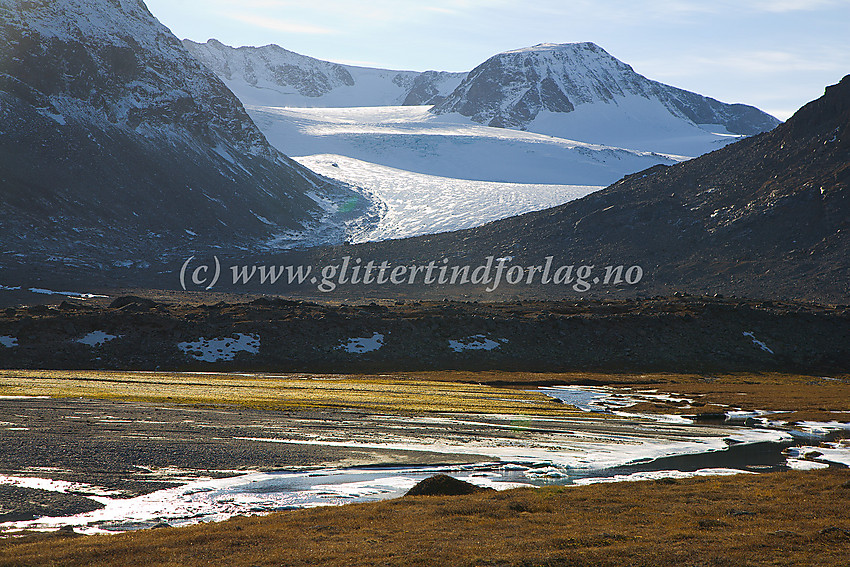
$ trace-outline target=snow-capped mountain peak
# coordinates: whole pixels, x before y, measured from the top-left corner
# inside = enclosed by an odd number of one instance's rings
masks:
[[[691,126],[706,125],[720,126],[730,134],[749,135],[772,129],[780,121],[750,106],[725,104],[713,99],[647,79],[594,43],[584,43],[544,44],[503,52],[492,57],[471,71],[461,85],[433,110],[438,114],[458,113],[478,122],[492,126],[525,129],[546,133],[555,128],[559,135],[590,142],[598,142],[590,131],[594,127],[609,130],[619,122],[627,127],[637,114],[647,115],[656,126],[669,129],[678,121]],[[553,120],[558,124],[548,125],[550,113],[563,115]],[[569,120],[563,116],[575,112]],[[595,110],[587,116],[592,106]]]

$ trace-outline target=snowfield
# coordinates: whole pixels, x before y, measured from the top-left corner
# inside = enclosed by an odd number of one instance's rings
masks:
[[[729,133],[723,125],[711,124],[697,125],[673,115],[658,102],[636,95],[616,97],[609,103],[586,104],[577,106],[572,113],[556,113],[544,110],[526,127],[528,131],[569,137],[589,143],[607,144],[625,148],[695,157],[716,150],[741,139],[746,136]]]
[[[247,106],[248,113],[274,146],[288,156],[307,156],[319,154],[335,154],[412,172],[458,179],[509,183],[607,186],[624,176],[660,163],[672,164],[689,158],[683,156],[633,150],[575,141],[544,134],[484,126],[458,115],[437,116],[429,112],[429,106],[333,108],[308,108]]]

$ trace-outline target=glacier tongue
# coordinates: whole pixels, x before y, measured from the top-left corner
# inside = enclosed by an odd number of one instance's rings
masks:
[[[400,238],[471,228],[499,219],[559,205],[603,188],[598,186],[552,185],[474,181],[420,174],[379,165],[339,155],[325,154],[294,158],[319,174],[360,187],[371,199],[378,200],[383,204],[383,212],[377,226],[369,227],[350,239],[354,243]]]

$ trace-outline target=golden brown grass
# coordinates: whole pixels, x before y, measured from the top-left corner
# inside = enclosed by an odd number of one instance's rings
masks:
[[[824,376],[775,373],[702,374],[648,373],[633,374],[588,372],[546,373],[492,371],[434,371],[376,374],[289,374],[285,375],[98,371],[42,371],[0,370],[0,395],[44,395],[54,397],[80,397],[137,400],[160,403],[180,403],[214,405],[229,404],[268,409],[347,408],[366,411],[411,413],[427,411],[561,415],[574,412],[537,393],[527,391],[540,385],[571,384],[605,385],[678,394],[695,399],[695,407],[683,408],[681,404],[667,402],[645,403],[631,409],[651,413],[704,413],[721,412],[730,407],[748,410],[769,410],[783,412],[775,418],[789,420],[850,421],[850,375]]]
[[[0,567],[58,565],[70,567],[88,565],[132,567],[137,566],[303,566],[398,565],[423,566],[727,566],[845,566],[850,564],[850,471],[830,469],[825,471],[777,473],[732,477],[519,490],[454,497],[412,497],[378,503],[287,512],[264,517],[237,518],[227,522],[182,528],[168,528],[110,536],[77,537],[36,536],[30,541],[0,540]]]
[[[236,405],[266,409],[347,409],[386,413],[453,412],[541,415],[574,415],[577,411],[539,393],[467,383],[405,379],[382,376],[290,375],[285,376],[154,372],[0,370],[0,395],[18,395],[104,399],[119,399],[160,403],[174,403],[204,405]]]
[[[698,405],[694,408],[681,409],[681,404],[667,403],[643,404],[632,409],[639,411],[662,413],[706,413],[722,411],[730,406],[750,410],[768,410],[786,412],[775,418],[791,420],[850,421],[850,374],[828,376],[775,373],[696,374],[660,373],[610,373],[588,372],[551,373],[510,372],[421,372],[392,375],[399,378],[406,376],[412,379],[421,380],[481,383],[505,387],[525,388],[542,384],[590,384],[632,388],[638,390],[654,389],[664,393],[678,394],[695,399]]]

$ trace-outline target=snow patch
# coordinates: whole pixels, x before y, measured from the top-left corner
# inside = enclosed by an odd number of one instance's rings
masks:
[[[83,483],[32,477],[25,477],[0,475],[0,485],[14,486],[16,487],[34,489],[67,494],[77,494],[90,497],[120,497],[125,495],[123,491],[114,490]],[[104,498],[91,498],[101,503]]]
[[[81,299],[104,298],[110,297],[106,295],[101,295],[72,291],[57,291],[41,288],[29,288],[29,292],[44,295],[61,295]]]
[[[750,331],[742,333],[744,337],[750,337],[754,345],[759,347],[760,349],[773,355],[774,351],[769,348],[765,343],[755,338],[754,333]]]
[[[52,113],[45,109],[41,109],[39,113],[44,116],[52,120],[58,124],[63,126],[67,124],[66,123],[65,117],[61,114]]]
[[[786,460],[786,465],[791,469],[800,471],[817,470],[827,468],[829,468],[829,464],[816,462],[807,460],[788,457]]]
[[[795,429],[806,434],[813,436],[823,436],[838,431],[850,431],[850,423],[834,421],[828,422],[802,421],[795,424]]]
[[[364,354],[362,353],[377,351],[383,346],[385,335],[378,333],[374,333],[371,337],[350,338],[346,343],[339,346],[338,348],[342,349],[349,353]]]
[[[230,337],[207,339],[203,337],[193,342],[184,342],[178,343],[177,347],[186,354],[197,360],[206,362],[229,361],[234,360],[237,352],[247,352],[251,354],[259,353],[260,341],[259,336],[237,333]]]
[[[89,333],[83,337],[76,340],[75,342],[87,345],[91,347],[98,347],[108,342],[121,337],[121,335],[112,335],[102,331],[95,331],[90,333]]]
[[[268,226],[276,226],[270,220],[263,216],[253,211],[250,211],[259,221]]]
[[[480,334],[456,340],[449,340],[449,348],[456,352],[461,352],[469,350],[483,350],[490,351],[501,347],[501,343],[507,343],[508,339],[501,339],[497,342],[488,338],[484,335]]]
[[[850,439],[843,439],[843,440],[832,442],[825,442],[818,446],[808,446],[790,447],[784,451],[790,458],[823,463],[833,463],[850,467]]]
[[[543,478],[553,479],[560,478],[569,478],[569,474],[566,470],[551,466],[543,466],[545,467],[527,469],[522,473],[527,477],[536,479]]]
[[[675,470],[653,471],[640,472],[627,475],[615,475],[611,477],[604,477],[576,479],[573,484],[584,485],[603,483],[626,482],[633,482],[663,479],[667,478],[674,479],[681,479],[704,476],[729,476],[741,474],[758,474],[753,472],[736,469],[720,468],[707,468],[694,471],[679,471]]]

